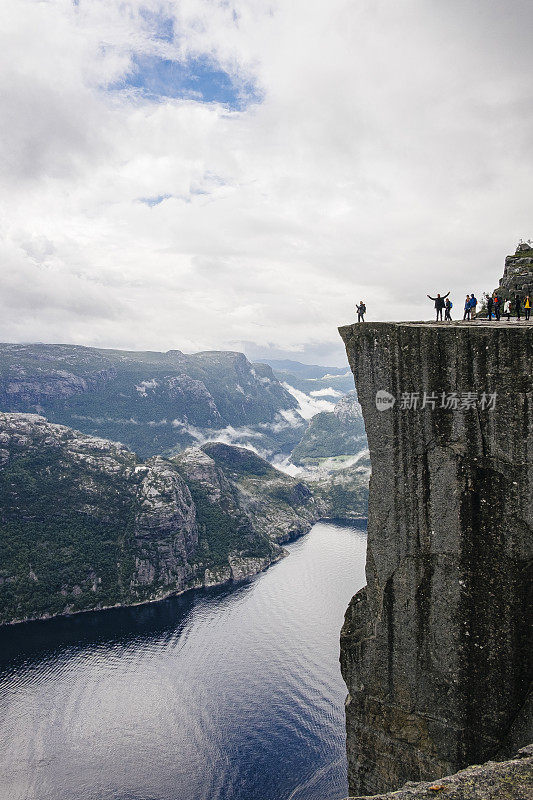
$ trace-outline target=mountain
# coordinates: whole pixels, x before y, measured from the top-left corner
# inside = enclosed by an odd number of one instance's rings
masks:
[[[258,358],[256,361],[269,364],[274,371],[293,374],[303,378],[321,378],[328,374],[332,376],[343,377],[347,371],[347,367],[328,367],[321,365],[311,365],[287,359],[276,359]]]
[[[368,508],[368,487],[370,475],[370,467],[364,423],[356,392],[352,391],[341,398],[333,407],[332,411],[318,413],[312,417],[302,438],[289,457],[279,466],[308,484],[316,497],[322,501],[325,515],[330,518],[359,519],[366,517]]]
[[[330,412],[321,412],[313,416],[302,439],[291,453],[291,460],[294,464],[302,466],[306,464],[318,464],[325,459],[349,457],[356,455],[367,448],[365,428],[360,405],[357,401],[357,394],[353,391],[341,398]]]
[[[308,530],[323,510],[304,484],[280,472],[248,450],[216,443],[192,448],[169,460],[155,455],[144,462],[122,444],[87,435],[32,414],[0,413],[0,545],[3,556],[0,571],[0,623],[47,617],[59,614],[148,601],[191,588],[240,580],[263,569],[285,554],[280,544]]]
[[[263,453],[289,452],[299,440],[306,425],[298,412],[298,402],[280,383],[267,364],[251,364],[242,353],[221,351],[203,352],[188,356],[176,349],[165,353],[106,350],[69,345],[30,344],[2,344],[0,348],[0,411],[38,413],[52,422],[76,428],[87,434],[99,436],[126,444],[143,457],[181,451],[187,446],[218,437],[227,443],[253,444]]]
[[[312,397],[333,400],[354,389],[354,382],[352,374],[347,366],[342,368],[303,364],[299,362],[285,359],[281,360],[262,358],[257,361],[270,365],[273,370],[275,376],[283,385],[287,385]]]

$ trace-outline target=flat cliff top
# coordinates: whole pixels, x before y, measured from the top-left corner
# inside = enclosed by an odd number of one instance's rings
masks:
[[[470,321],[459,320],[450,322],[438,322],[429,320],[425,321],[370,321],[362,323],[353,323],[339,327],[340,334],[344,337],[343,332],[352,332],[356,330],[364,331],[367,328],[384,328],[388,327],[403,328],[431,328],[440,330],[471,329],[477,331],[486,331],[492,329],[507,329],[515,331],[518,329],[523,329],[529,333],[533,328],[533,317],[529,322],[522,319],[519,322],[515,317],[509,321],[505,319],[489,321],[486,319],[478,319]]]

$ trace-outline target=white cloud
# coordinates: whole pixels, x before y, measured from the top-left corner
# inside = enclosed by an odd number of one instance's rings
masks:
[[[320,399],[316,399],[293,387],[287,383],[282,383],[282,385],[298,402],[299,406],[298,410],[300,414],[304,419],[309,420],[318,413],[324,411],[333,411],[335,404],[329,401]]]
[[[355,300],[366,299],[369,319],[428,318],[433,312],[425,293],[452,290],[457,309],[464,294],[496,286],[505,257],[520,236],[531,237],[529,202],[533,118],[529,102],[532,53],[528,40],[533,8],[523,0],[508,7],[494,2],[410,0],[397,5],[384,0],[272,3],[259,0],[128,0],[48,0],[4,0],[0,55],[1,134],[0,340],[66,341],[105,346],[193,350],[252,346],[342,358],[336,326],[353,321]],[[151,102],[134,92],[103,91],[130,71],[135,54],[168,58],[208,56],[243,84],[253,76],[264,101],[241,112],[188,99]],[[174,41],[159,37],[156,20],[173,19]],[[153,206],[141,200],[168,196]]]
[[[322,397],[326,396],[331,397],[342,397],[343,393],[336,390],[332,387],[328,387],[318,390],[314,390],[309,393],[313,397]]]

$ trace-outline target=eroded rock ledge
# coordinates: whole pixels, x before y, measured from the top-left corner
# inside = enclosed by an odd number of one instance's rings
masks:
[[[533,796],[533,745],[522,749],[513,759],[502,762],[488,762],[482,765],[474,765],[453,775],[435,781],[405,784],[400,791],[363,798],[352,798],[352,800],[401,800],[426,800],[430,798],[441,798],[441,800],[527,800]]]
[[[341,666],[349,692],[347,703],[347,744],[350,792],[356,796],[394,790],[409,780],[432,780],[494,757],[508,757],[533,739],[528,693],[532,671],[529,621],[533,522],[533,325],[369,323],[341,328],[365,420],[372,465],[370,491],[366,587],[351,600],[341,635]],[[377,411],[376,392],[386,390],[395,401],[385,410]],[[489,397],[497,393],[494,410]]]

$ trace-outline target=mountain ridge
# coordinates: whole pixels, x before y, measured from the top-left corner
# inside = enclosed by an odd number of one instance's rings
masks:
[[[280,544],[306,532],[321,515],[321,504],[302,483],[280,472],[248,450],[222,445],[189,449],[169,460],[158,455],[142,461],[123,444],[87,435],[32,414],[0,413],[0,538],[4,556],[0,570],[0,624],[47,618],[55,615],[156,600],[192,588],[243,580],[269,566],[285,554]]]

